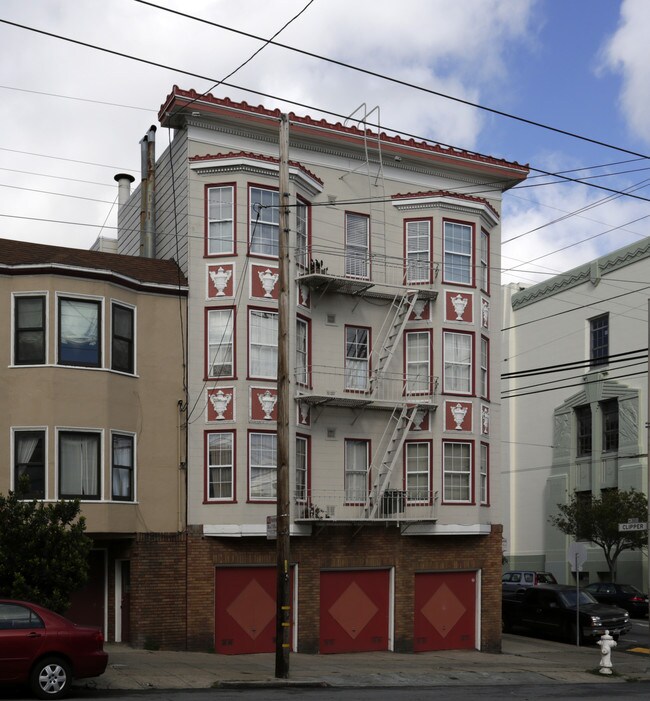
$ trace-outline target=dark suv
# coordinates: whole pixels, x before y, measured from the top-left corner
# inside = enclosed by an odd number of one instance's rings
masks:
[[[516,570],[504,573],[502,577],[502,593],[519,593],[530,587],[540,584],[558,584],[554,576],[549,572]]]

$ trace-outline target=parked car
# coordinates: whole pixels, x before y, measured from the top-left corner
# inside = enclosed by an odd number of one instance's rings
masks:
[[[39,605],[16,600],[0,599],[0,683],[27,684],[34,695],[41,699],[59,699],[68,693],[72,679],[99,676],[105,671],[109,657],[103,649],[104,636],[101,630],[77,625],[65,618]]]
[[[502,577],[502,589],[503,593],[512,592],[518,593],[523,591],[527,588],[541,584],[557,584],[557,581],[552,573],[548,572],[516,570],[504,573]]]
[[[584,587],[586,591],[590,592],[594,597],[598,601],[605,604],[612,604],[623,608],[629,612],[630,616],[642,617],[648,615],[649,607],[649,602],[648,595],[643,593],[632,585],[607,582],[591,583]]]
[[[530,587],[518,596],[504,596],[502,600],[502,622],[504,631],[520,626],[537,633],[559,636],[571,641],[587,641],[594,642],[607,631],[618,641],[619,636],[629,631],[631,627],[628,612],[618,607],[598,603],[591,594],[570,585],[542,585]]]

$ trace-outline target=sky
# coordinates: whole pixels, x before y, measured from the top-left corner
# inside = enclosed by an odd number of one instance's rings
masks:
[[[88,249],[99,236],[116,237],[116,172],[128,172],[140,178],[140,140],[157,118],[158,108],[174,86],[336,121],[365,104],[382,128],[529,165],[532,173],[523,185],[504,193],[502,282],[534,283],[645,237],[650,229],[650,136],[650,3],[646,0],[402,0],[398,3],[373,0],[157,0],[2,0],[0,10],[0,237]],[[427,89],[407,87],[210,25],[207,21],[268,39],[281,29],[275,41]],[[157,130],[157,151],[160,155],[170,137],[166,129]],[[221,85],[215,86],[262,47],[262,51]],[[194,17],[183,17],[160,8],[173,9]],[[106,50],[66,42],[62,37]],[[543,175],[562,172],[565,179]]]

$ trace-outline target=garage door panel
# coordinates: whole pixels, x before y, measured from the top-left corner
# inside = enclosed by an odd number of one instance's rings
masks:
[[[443,573],[418,573],[415,578],[414,615],[414,651],[418,652],[430,650],[459,649],[476,649],[476,584],[477,576],[475,572],[445,572]]]

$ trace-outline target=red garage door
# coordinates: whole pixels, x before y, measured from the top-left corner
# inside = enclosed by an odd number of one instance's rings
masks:
[[[389,613],[390,579],[389,570],[360,570],[356,571],[327,571],[321,573],[320,590],[320,653],[333,653],[387,650],[389,646]]]
[[[217,568],[215,572],[215,652],[225,654],[241,654],[275,652],[276,598],[276,567],[251,567],[249,568]]]
[[[474,649],[476,645],[476,572],[445,572],[443,573],[420,573],[415,575],[414,652],[451,649]]]

